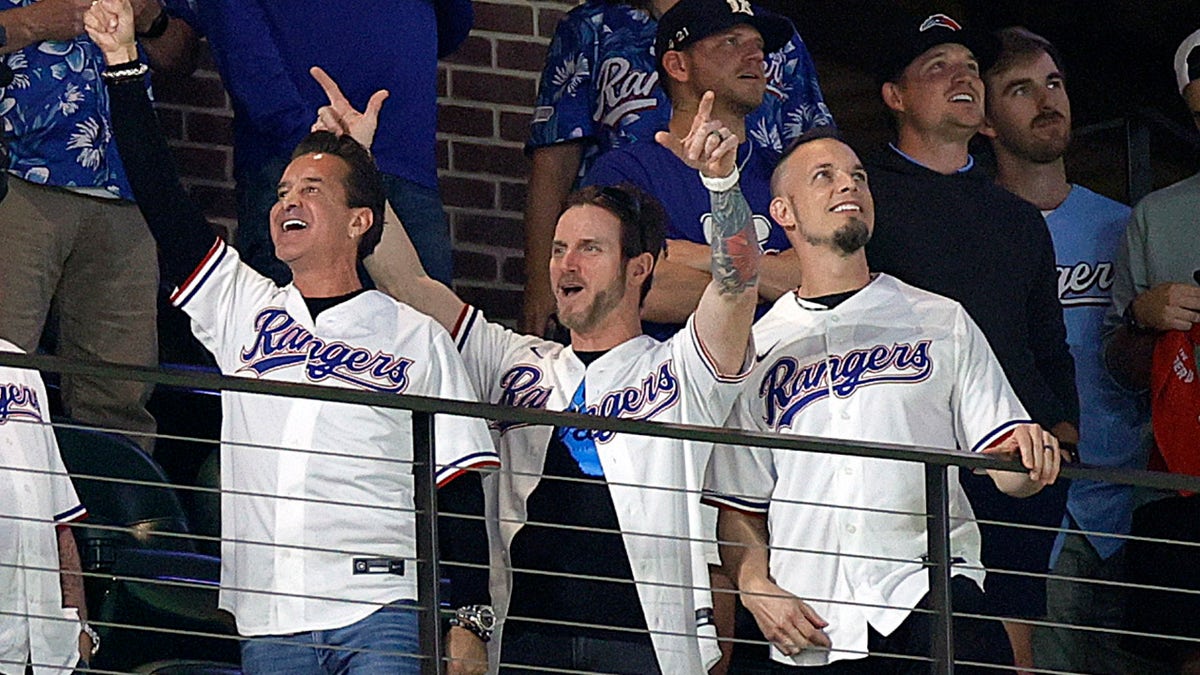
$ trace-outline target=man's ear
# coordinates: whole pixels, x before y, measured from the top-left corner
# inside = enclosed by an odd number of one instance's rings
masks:
[[[669,50],[663,55],[662,62],[662,69],[668,76],[677,81],[682,82],[688,82],[690,70],[688,66],[687,60],[682,51],[674,50]]]
[[[997,138],[998,134],[992,123],[989,115],[985,115],[983,124],[979,130],[979,133],[993,140]]]
[[[627,278],[634,282],[633,286],[640,288],[645,279],[653,272],[656,260],[652,254],[648,252],[644,252],[629,260],[626,267]]]
[[[782,197],[776,196],[771,201],[769,205],[769,212],[771,216],[780,227],[786,231],[795,229],[795,220],[791,211],[790,203]]]
[[[899,113],[904,112],[904,101],[901,87],[897,84],[893,82],[884,82],[881,87],[881,97],[885,105],[894,112]]]
[[[348,236],[353,239],[361,238],[372,226],[377,225],[374,221],[374,215],[371,209],[367,207],[361,207],[356,209],[353,217],[348,226]]]

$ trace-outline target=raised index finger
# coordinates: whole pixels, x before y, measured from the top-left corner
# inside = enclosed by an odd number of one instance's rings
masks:
[[[310,69],[310,74],[323,90],[332,106],[348,105],[348,101],[335,81],[320,67],[315,66]]]
[[[702,127],[710,121],[715,95],[710,89],[704,93],[699,103],[696,114],[693,119],[692,128],[692,133],[696,132]]]

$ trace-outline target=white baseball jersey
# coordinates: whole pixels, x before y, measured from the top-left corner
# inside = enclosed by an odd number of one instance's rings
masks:
[[[56,526],[85,517],[85,513],[64,467],[50,422],[44,385],[36,371],[0,367],[0,675],[24,675],[26,659],[32,659],[35,674],[70,671],[79,659],[78,640],[81,630],[77,609],[63,607]],[[21,352],[14,344],[0,339],[0,351]]]
[[[863,289],[831,310],[786,293],[754,327],[760,362],[734,408],[730,426],[789,434],[976,451],[994,443],[1027,417],[981,332],[957,302],[913,287],[887,275],[878,275]],[[928,573],[921,563],[928,553],[923,464],[808,452],[717,446],[706,473],[706,502],[767,515],[771,541],[770,570],[777,584],[809,603],[830,625],[826,630],[834,649],[860,653],[806,651],[791,659],[772,648],[774,660],[795,665],[814,665],[866,655],[868,623],[885,636],[898,627],[928,590]],[[967,575],[982,585],[984,574],[979,564],[980,535],[969,503],[952,468],[950,481],[951,555],[961,561],[951,573]]]
[[[585,405],[592,414],[620,418],[715,426],[724,421],[745,375],[723,378],[701,345],[692,322],[665,343],[642,334],[614,348],[586,367],[570,349],[556,343],[514,333],[497,324],[487,322],[478,309],[467,306],[452,333],[472,379],[485,400],[498,404],[558,411],[566,409],[586,372]],[[708,616],[698,620],[697,610],[712,607],[702,541],[714,536],[702,528],[699,497],[704,468],[712,444],[600,432],[594,436],[598,455],[610,491],[640,601],[662,673],[701,673],[719,656],[715,639],[715,631]],[[493,597],[499,617],[505,616],[511,588],[509,546],[527,519],[526,500],[539,483],[552,427],[504,424],[492,425],[503,464],[496,477],[499,502],[489,505],[493,569],[505,571],[492,577]]]
[[[358,621],[391,601],[416,598],[411,412],[292,398],[225,392],[222,397],[222,567],[220,607],[233,612],[242,635],[282,634],[342,627]],[[301,294],[291,285],[280,288],[240,261],[236,253],[219,240],[171,300],[191,316],[194,333],[214,355],[222,372],[233,376],[473,401],[477,399],[447,332],[428,317],[376,291],[367,291],[324,311],[313,321]],[[495,465],[498,460],[483,420],[440,416],[435,419],[437,476],[440,485],[467,469]],[[402,573],[362,574],[368,559],[405,562]]]

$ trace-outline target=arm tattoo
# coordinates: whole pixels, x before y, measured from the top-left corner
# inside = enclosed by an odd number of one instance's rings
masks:
[[[750,209],[739,187],[735,186],[726,192],[710,192],[711,213],[713,220],[712,257],[711,268],[714,280],[718,282],[722,294],[741,294],[748,288],[757,284],[759,272],[759,262],[762,252]]]

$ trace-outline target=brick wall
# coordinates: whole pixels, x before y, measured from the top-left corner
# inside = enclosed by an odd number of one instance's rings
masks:
[[[520,291],[524,278],[522,221],[528,164],[522,150],[546,46],[561,15],[575,3],[568,0],[475,0],[475,28],[459,50],[439,66],[438,162],[442,193],[454,238],[455,288],[468,301],[486,308],[493,319],[516,320],[520,306]],[[160,117],[174,149],[187,187],[206,209],[210,220],[231,230],[237,224],[233,192],[231,112],[226,94],[206,52],[195,75],[183,80],[162,79],[155,82]]]

